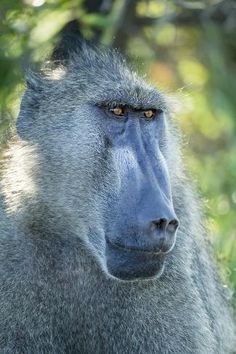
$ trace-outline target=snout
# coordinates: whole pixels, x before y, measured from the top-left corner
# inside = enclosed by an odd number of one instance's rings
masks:
[[[146,145],[141,142],[136,148],[130,148],[128,156],[132,156],[132,160],[126,159],[126,163],[121,166],[123,171],[121,182],[120,192],[117,199],[117,203],[113,203],[111,210],[109,212],[110,217],[107,224],[106,231],[106,263],[108,273],[118,278],[125,280],[130,280],[160,276],[163,270],[165,259],[174,247],[176,240],[176,235],[179,224],[174,208],[167,165],[162,155],[159,150],[153,150],[158,155],[155,159],[144,149],[140,149]]]

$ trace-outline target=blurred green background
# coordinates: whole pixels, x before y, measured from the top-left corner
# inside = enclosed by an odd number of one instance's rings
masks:
[[[49,54],[61,31],[69,22],[72,29],[76,26],[83,37],[110,45],[114,45],[136,62],[141,72],[147,72],[150,80],[158,87],[170,93],[177,92],[176,100],[181,103],[176,115],[184,135],[186,162],[191,174],[204,198],[204,203],[207,221],[217,258],[222,265],[222,277],[236,290],[236,116],[236,101],[235,97],[236,87],[236,2],[228,0],[188,0],[162,1],[152,0],[91,0],[87,1],[73,0],[0,0],[0,121],[1,151],[5,147],[11,128],[14,124],[19,109],[20,97],[24,87],[23,72],[32,62],[36,64]]]

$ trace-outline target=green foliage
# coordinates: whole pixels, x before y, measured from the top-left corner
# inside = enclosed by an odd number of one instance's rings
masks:
[[[236,103],[235,99],[236,85],[235,77],[236,67],[235,45],[236,41],[236,28],[233,19],[235,15],[234,8],[229,0],[226,7],[225,1],[141,1],[131,2],[122,0],[110,1],[92,1],[42,0],[27,0],[21,1],[1,0],[0,45],[0,136],[4,136],[16,117],[19,107],[20,94],[23,88],[23,68],[27,68],[30,62],[37,63],[50,52],[58,34],[67,22],[76,19],[83,35],[88,38],[94,38],[104,43],[117,45],[132,58],[138,58],[142,71],[149,71],[151,80],[156,85],[168,91],[178,91],[177,99],[180,105],[177,116],[185,136],[187,160],[191,173],[205,199],[205,205],[210,238],[212,239],[217,257],[223,265],[225,279],[230,281],[236,292],[236,140]]]

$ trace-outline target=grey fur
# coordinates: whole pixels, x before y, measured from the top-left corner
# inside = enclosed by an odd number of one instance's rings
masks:
[[[214,264],[210,256],[198,200],[183,170],[178,133],[170,115],[167,119],[167,135],[163,145],[163,151],[169,171],[175,210],[180,222],[176,246],[167,259],[164,273],[159,279],[124,282],[113,279],[108,274],[102,258],[104,243],[104,219],[106,215],[106,194],[119,188],[119,178],[112,164],[112,154],[108,152],[93,106],[105,100],[113,103],[122,100],[135,107],[160,107],[166,111],[168,106],[163,95],[145,83],[128,69],[122,58],[115,52],[95,50],[84,46],[81,54],[74,54],[66,65],[44,70],[44,74],[32,75],[28,78],[28,88],[23,99],[17,127],[22,138],[11,147],[2,182],[2,192],[0,254],[0,354],[116,353],[121,354],[139,353],[212,354],[228,354],[233,352],[235,340],[233,320],[228,298],[217,277]]]

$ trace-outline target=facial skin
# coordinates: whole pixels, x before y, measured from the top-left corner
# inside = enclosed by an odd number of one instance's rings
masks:
[[[120,181],[118,192],[113,196],[105,229],[106,249],[105,253],[107,270],[111,275],[123,280],[133,280],[141,278],[150,278],[161,274],[163,270],[165,255],[173,249],[175,243],[178,221],[173,208],[168,169],[163,155],[160,148],[160,144],[165,134],[165,118],[162,110],[146,107],[137,110],[131,107],[116,105],[115,107],[102,105],[100,109],[101,120],[104,133],[110,143],[114,166]]]

